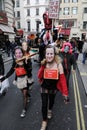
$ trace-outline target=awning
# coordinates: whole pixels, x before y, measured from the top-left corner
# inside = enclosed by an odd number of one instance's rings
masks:
[[[22,36],[24,32],[22,29],[18,29],[17,31],[17,35]]]
[[[69,35],[70,35],[70,33],[71,29],[69,28],[62,28],[60,32],[60,34]]]
[[[14,32],[12,27],[6,25],[0,24],[0,30],[1,28],[2,32],[9,33],[16,33]]]

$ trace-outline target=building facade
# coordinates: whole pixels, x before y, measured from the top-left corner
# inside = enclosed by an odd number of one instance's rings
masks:
[[[60,2],[59,18],[56,18],[56,20],[55,24],[57,25],[62,24],[62,31],[61,29],[60,34],[67,35],[69,38],[74,37],[79,37],[81,39],[85,39],[83,38],[87,37],[87,0],[59,0]],[[47,10],[49,10],[49,1],[51,0],[19,0],[15,0],[15,9],[14,7],[15,15],[15,25],[17,29],[21,29],[24,33],[25,38],[30,32],[39,32],[44,28],[43,17],[42,17],[44,12]]]
[[[27,36],[31,33],[37,33],[41,31],[41,29],[45,28],[44,27],[43,18],[42,16],[44,12],[48,9],[48,0],[32,0],[34,1],[30,0],[15,0],[15,10],[14,8],[15,14],[15,19],[16,23],[15,21],[16,28],[20,30],[20,29],[23,30],[25,38]]]
[[[63,33],[66,33],[67,32],[67,28],[71,29],[70,30],[70,38],[73,37],[79,37],[81,39],[85,39],[83,38],[87,37],[87,0],[60,0],[60,12],[59,21],[62,25],[63,23],[63,27],[66,32]]]
[[[0,41],[3,42],[4,42],[8,39],[11,41],[13,41],[15,36],[14,28],[11,26],[13,26],[14,16],[14,3],[15,5],[14,0],[8,0],[10,1],[6,0],[0,0]]]

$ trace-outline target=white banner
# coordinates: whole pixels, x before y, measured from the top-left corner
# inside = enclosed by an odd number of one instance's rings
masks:
[[[59,0],[50,0],[49,5],[49,18],[54,19],[58,19],[59,18],[59,14],[60,4]]]

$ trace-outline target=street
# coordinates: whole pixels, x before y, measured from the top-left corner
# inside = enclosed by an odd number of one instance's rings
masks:
[[[13,75],[9,78],[10,84],[10,86],[6,95],[2,97],[0,97],[0,130],[40,130],[42,118],[41,111],[41,104],[40,89],[40,85],[38,81],[37,74],[39,67],[38,63],[34,62],[33,63],[33,74],[34,82],[33,87],[31,93],[31,100],[29,104],[28,105],[28,110],[25,118],[20,118],[20,114],[22,110],[22,95],[20,90],[15,86],[12,83],[14,79],[14,75]],[[84,89],[82,81],[78,71],[78,68],[76,71],[76,75],[71,75],[70,80],[70,86],[69,90],[70,102],[69,104],[64,104],[62,95],[61,94],[59,91],[57,93],[54,106],[53,109],[53,115],[52,119],[48,121],[48,125],[47,130],[86,130],[87,128],[87,108],[84,107],[84,105],[87,105],[87,98]],[[11,62],[9,62],[5,64],[5,71],[7,72],[9,69],[11,65]]]

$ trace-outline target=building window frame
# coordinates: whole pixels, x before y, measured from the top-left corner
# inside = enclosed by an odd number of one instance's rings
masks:
[[[30,33],[31,29],[30,27],[31,23],[30,21],[27,21],[27,29]]]
[[[39,33],[40,25],[39,27],[40,21],[41,20],[36,20],[36,32]]]
[[[60,3],[62,3],[62,0],[60,0]]]
[[[77,3],[79,1],[77,0],[72,0],[72,3]]]
[[[64,0],[64,3],[70,3],[70,0]]]
[[[62,8],[60,8],[59,11],[59,15],[62,15]]]
[[[27,9],[27,16],[30,16],[30,9]]]
[[[17,18],[20,18],[20,11],[17,11]]]
[[[36,4],[39,4],[39,0],[36,0]]]
[[[72,7],[72,14],[75,15],[78,13],[78,7]]]
[[[20,21],[17,21],[17,29],[20,29],[21,27]]]
[[[70,8],[69,7],[65,7],[64,9],[63,7],[63,15],[69,15],[70,13]]]
[[[16,0],[16,7],[20,7],[20,1],[18,0]]]
[[[30,4],[30,0],[27,0],[27,4]]]
[[[87,13],[87,7],[84,8],[84,13]]]
[[[36,8],[36,15],[39,15],[39,8]]]
[[[83,29],[86,29],[87,31],[87,21],[83,21]]]

